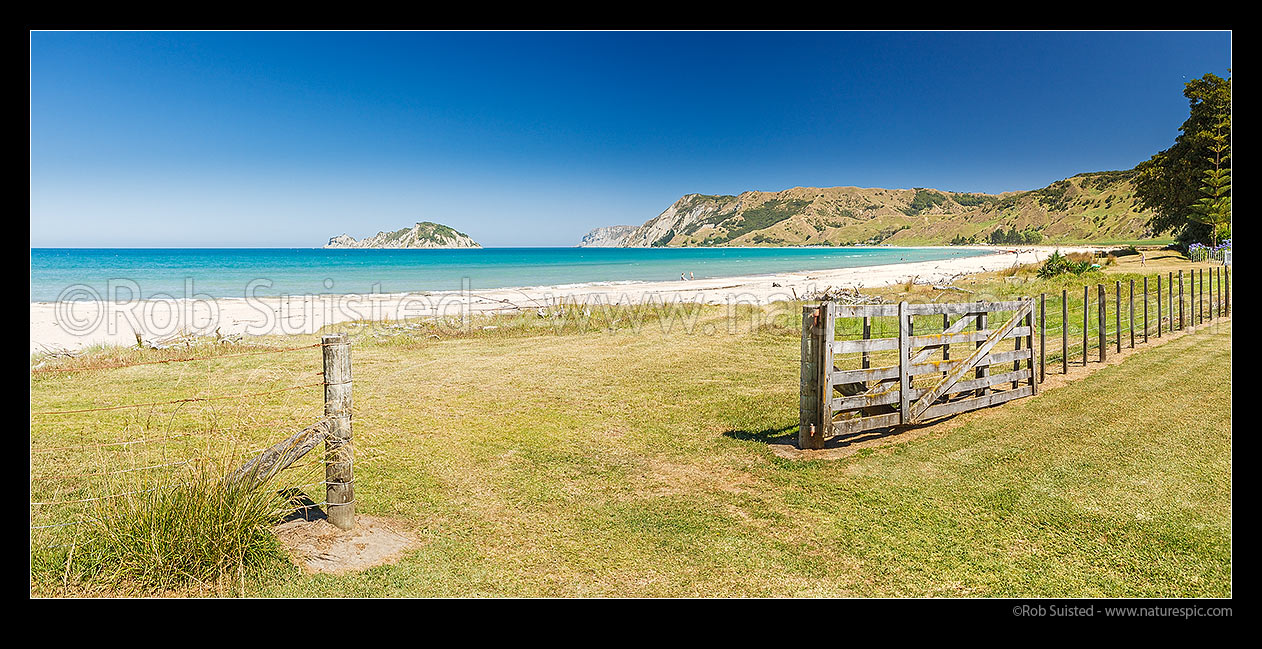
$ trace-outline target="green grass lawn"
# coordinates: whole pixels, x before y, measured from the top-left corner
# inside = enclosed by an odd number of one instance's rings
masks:
[[[255,571],[246,592],[263,596],[1227,596],[1231,595],[1230,324],[1225,322],[1151,349],[1067,386],[997,408],[961,415],[921,435],[837,460],[792,461],[775,456],[767,442],[796,435],[799,329],[794,320],[729,333],[721,308],[708,307],[689,324],[655,319],[590,331],[529,327],[529,318],[501,318],[499,328],[447,335],[424,329],[379,339],[354,327],[356,474],[357,511],[395,519],[421,542],[396,564],[346,576],[306,575],[288,565]],[[318,387],[246,399],[31,419],[33,449],[177,433],[184,442],[32,454],[33,475],[112,470],[214,449],[265,446],[320,415]],[[306,382],[320,368],[316,349],[291,353],[32,377],[32,410],[144,402],[185,396],[260,391]],[[90,479],[33,481],[33,501],[72,499],[102,492]],[[32,563],[33,593],[59,594],[65,562],[37,551]],[[32,525],[75,516],[74,505],[33,509]],[[32,533],[33,543],[50,544],[58,535]],[[314,337],[284,340],[285,347],[314,341]]]

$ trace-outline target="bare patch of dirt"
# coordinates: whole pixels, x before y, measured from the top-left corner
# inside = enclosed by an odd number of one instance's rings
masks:
[[[824,449],[800,449],[796,444],[796,435],[784,435],[769,441],[770,450],[778,457],[794,460],[837,460],[849,457],[864,449],[877,449],[933,435],[946,433],[978,413],[984,413],[987,409],[982,409],[917,426],[877,429],[844,437],[829,438]],[[1207,328],[1213,331],[1220,326],[1230,326],[1231,316],[1216,318],[1182,331],[1164,332],[1161,338],[1151,335],[1147,344],[1142,343],[1142,336],[1137,335],[1135,348],[1130,348],[1128,338],[1119,354],[1114,346],[1106,347],[1106,359],[1104,363],[1098,361],[1098,348],[1094,349],[1085,367],[1079,357],[1076,363],[1071,360],[1067,374],[1062,374],[1060,365],[1048,365],[1046,378],[1039,386],[1039,391],[1054,389],[1088,376],[1105,367],[1119,364],[1132,355],[1164,344]]]
[[[357,516],[354,529],[345,531],[328,522],[324,515],[312,515],[310,519],[294,518],[277,525],[273,530],[289,551],[292,561],[309,572],[338,574],[361,571],[379,565],[393,563],[406,551],[415,546],[415,541],[401,531],[401,526],[384,519],[363,515]]]

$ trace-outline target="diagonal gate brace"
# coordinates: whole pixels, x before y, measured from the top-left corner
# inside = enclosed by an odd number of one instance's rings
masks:
[[[1022,305],[1005,324],[993,333],[961,363],[953,368],[928,390],[910,407],[908,423],[917,423],[921,415],[940,397],[944,394],[957,382],[975,367],[978,362],[989,354],[996,344],[1011,332],[1033,308],[1033,299],[1024,301]]]

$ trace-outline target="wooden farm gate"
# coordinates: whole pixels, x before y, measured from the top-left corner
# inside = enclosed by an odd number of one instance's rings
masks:
[[[1037,394],[1034,366],[1034,298],[1015,301],[938,304],[841,305],[829,302],[803,308],[799,443],[802,448],[822,448],[828,437],[899,425],[909,425]],[[889,323],[893,337],[872,337],[873,323]],[[835,332],[839,329],[853,333],[838,340]]]

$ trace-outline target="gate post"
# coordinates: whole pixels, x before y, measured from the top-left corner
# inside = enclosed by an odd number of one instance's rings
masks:
[[[830,302],[823,302],[817,307],[803,306],[802,345],[800,387],[800,409],[798,443],[801,449],[814,449],[823,448],[831,417],[831,387],[833,327],[835,313]]]
[[[900,408],[900,424],[910,424],[910,406],[909,402],[910,380],[909,372],[910,354],[910,325],[907,314],[907,301],[901,301],[898,307],[899,344]]]

